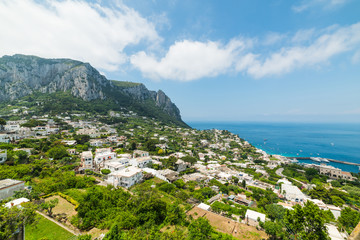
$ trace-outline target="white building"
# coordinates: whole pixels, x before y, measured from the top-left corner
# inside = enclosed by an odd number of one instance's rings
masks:
[[[281,188],[281,192],[287,200],[291,201],[300,202],[304,202],[307,198],[305,194],[301,192],[301,190],[297,187],[293,185],[292,184],[292,183],[285,179],[280,179],[277,183],[282,182]]]
[[[95,158],[94,157],[95,163],[98,167],[104,167],[104,161],[111,160],[115,159],[116,157],[116,153],[111,151],[113,150],[110,148],[102,148],[100,149],[96,149]]]
[[[131,165],[136,167],[143,168],[148,166],[148,164],[152,162],[152,161],[151,157],[138,157],[140,158],[135,158],[131,160],[130,161]]]
[[[100,147],[103,146],[104,142],[102,139],[91,139],[90,142],[90,146],[96,147]]]
[[[143,175],[142,170],[136,167],[131,166],[126,168],[109,174],[107,182],[115,186],[120,186],[128,188],[138,183],[143,180],[142,179]]]
[[[21,206],[21,204],[31,201],[29,199],[25,198],[18,198],[20,199],[16,199],[6,203],[5,206],[5,207],[10,208],[14,206]]]
[[[246,212],[245,216],[245,220],[251,220],[257,222],[258,222],[258,218],[261,222],[265,222],[265,216],[266,218],[265,214],[260,213],[249,209]]]
[[[7,159],[7,150],[4,150],[0,149],[0,164],[6,161]]]
[[[177,160],[176,164],[175,162],[177,172],[180,172],[185,171],[190,164],[186,162],[183,162],[185,161],[178,159],[180,160]]]
[[[85,169],[93,169],[93,156],[91,151],[85,151],[83,152],[82,152],[80,156],[81,162],[82,167]]]
[[[135,150],[133,153],[133,158],[144,157],[149,157],[149,152],[139,150]]]
[[[123,169],[128,165],[117,161],[106,161],[104,164],[104,169],[109,169],[111,172],[115,172]]]
[[[24,188],[24,182],[22,181],[10,179],[3,179],[5,180],[0,180],[0,200],[5,199],[10,197],[17,191],[23,190]]]
[[[0,134],[0,142],[5,143],[9,143],[10,142],[10,138],[9,138],[8,134]]]

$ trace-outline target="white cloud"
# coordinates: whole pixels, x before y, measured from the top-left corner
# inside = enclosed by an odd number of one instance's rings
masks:
[[[247,72],[255,78],[261,78],[270,75],[278,75],[290,72],[292,70],[306,66],[311,66],[328,61],[332,57],[338,54],[360,48],[360,23],[358,23],[347,27],[339,28],[332,32],[325,33],[319,36],[312,42],[308,45],[304,45],[285,47],[267,57],[263,60],[255,59],[253,58],[251,63],[248,64]]]
[[[331,58],[345,52],[355,51],[353,58],[354,63],[358,57],[358,50],[360,47],[360,23],[345,27],[333,26],[323,29],[318,29],[300,30],[292,36],[290,34],[282,35],[273,34],[276,36],[281,36],[282,46],[286,46],[279,49],[272,47],[272,52],[262,41],[246,40],[232,40],[226,45],[210,41],[204,42],[185,40],[173,44],[169,49],[165,56],[159,59],[154,55],[146,53],[143,51],[131,56],[131,63],[142,72],[145,77],[158,80],[163,79],[185,81],[189,81],[207,77],[213,77],[231,72],[245,73],[255,78],[262,78],[267,76],[282,75],[301,68],[308,67],[316,67],[324,63],[328,63]],[[255,42],[259,46],[252,46]]]
[[[293,11],[298,12],[302,12],[311,8],[318,7],[319,7],[325,10],[332,10],[337,8],[345,4],[351,0],[304,0],[298,5],[293,6]]]
[[[38,56],[55,58],[59,57],[70,58],[89,62],[96,67],[109,71],[114,71],[118,69],[119,65],[127,61],[127,57],[123,50],[128,46],[138,44],[142,41],[146,41],[150,44],[159,42],[161,40],[156,31],[154,25],[141,16],[134,10],[125,6],[119,2],[111,9],[106,7],[77,0],[53,1],[48,0],[42,3],[34,0],[1,0],[0,5],[0,56],[18,53],[38,55]]]
[[[172,45],[166,54],[162,59],[158,60],[153,56],[149,55],[142,51],[136,54],[131,57],[131,63],[141,71],[144,76],[154,79],[164,79],[184,81],[189,81],[206,77],[214,77],[229,71],[233,65],[239,53],[245,48],[247,43],[243,41],[234,39],[230,41],[227,45],[223,45],[217,42],[208,41],[208,42],[191,41],[187,40],[177,42]]]

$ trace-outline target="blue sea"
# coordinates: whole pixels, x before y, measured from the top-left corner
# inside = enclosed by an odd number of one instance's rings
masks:
[[[241,122],[237,123],[221,122],[190,122],[189,125],[194,128],[202,130],[207,129],[217,129],[228,130],[233,133],[246,140],[256,147],[265,151],[269,154],[277,154],[285,156],[298,157],[317,157],[335,159],[349,162],[360,163],[360,124],[356,124],[348,123],[344,124],[294,123],[259,123]],[[326,164],[340,168],[345,171],[355,172],[359,172],[359,167],[345,164],[331,162]],[[309,163],[317,163],[310,160],[300,160],[300,162]]]

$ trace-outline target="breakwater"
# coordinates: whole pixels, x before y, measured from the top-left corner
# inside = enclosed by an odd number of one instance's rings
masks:
[[[360,164],[359,163],[347,162],[345,161],[332,159],[326,158],[328,161],[333,162],[349,165],[358,166],[360,166]],[[314,161],[309,157],[289,157],[290,159],[294,159],[294,158],[298,160],[309,160]],[[327,163],[325,162],[320,162],[323,163]]]

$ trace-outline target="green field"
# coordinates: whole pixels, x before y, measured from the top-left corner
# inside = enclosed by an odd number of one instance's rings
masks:
[[[37,240],[41,239],[52,240],[69,240],[76,239],[77,237],[59,226],[40,215],[37,215],[40,217],[38,223],[35,225],[26,226],[25,233],[25,239],[28,240]]]

